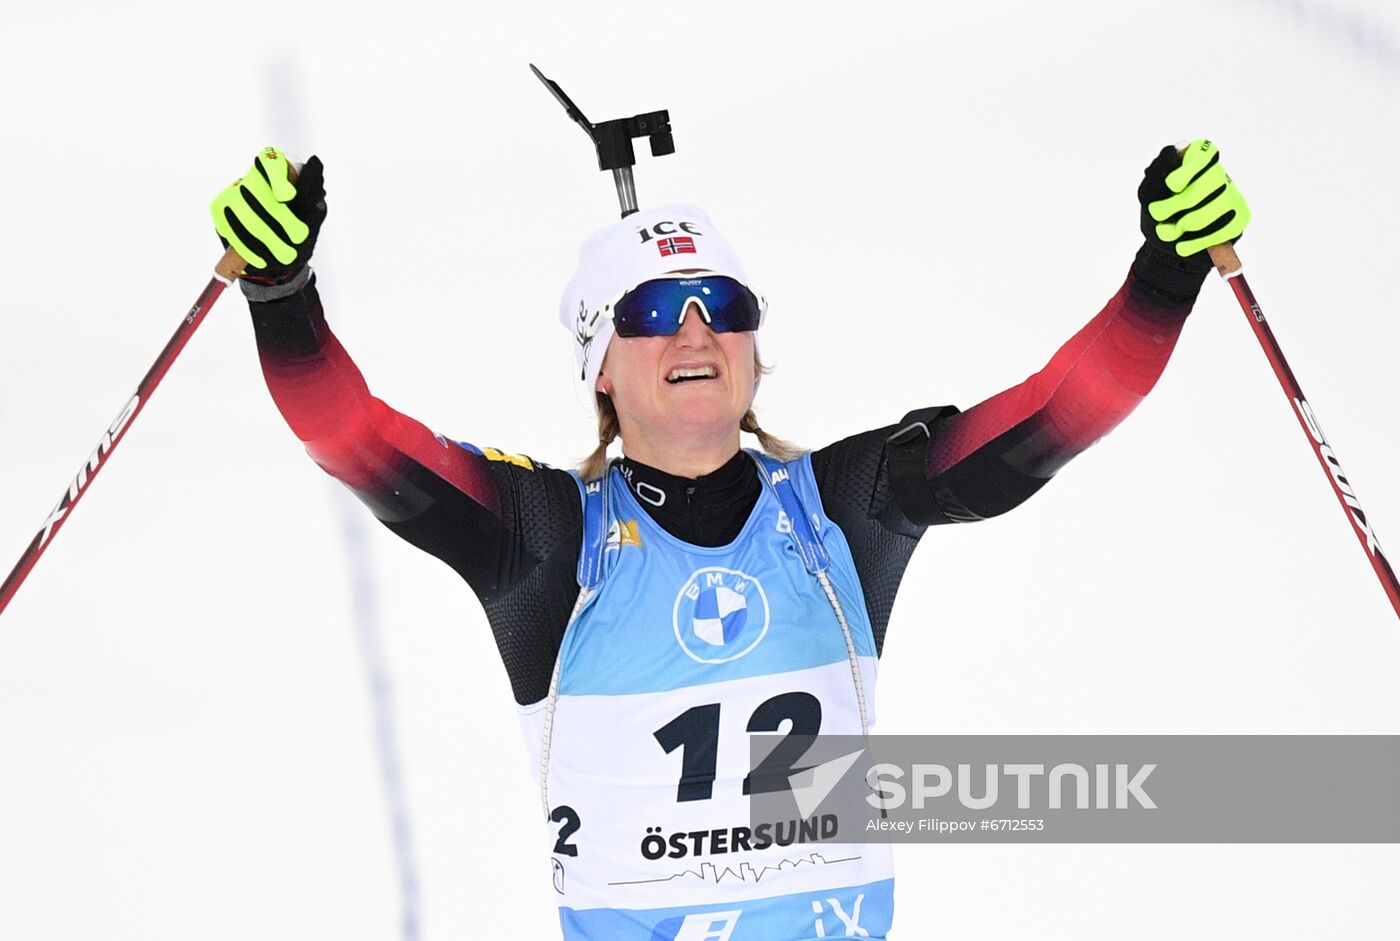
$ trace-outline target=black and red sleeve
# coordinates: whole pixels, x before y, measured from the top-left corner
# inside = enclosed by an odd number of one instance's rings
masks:
[[[262,372],[277,407],[314,462],[349,488],[392,532],[447,563],[469,584],[485,608],[519,702],[526,703],[542,698],[577,588],[573,574],[581,538],[581,506],[577,485],[569,474],[523,458],[478,449],[441,436],[372,395],[361,373],[328,326],[312,274],[273,295],[247,288]]]
[[[812,453],[812,462],[825,510],[847,538],[862,585],[877,647],[883,649],[884,633],[903,572],[927,525],[985,519],[1009,511],[1040,489],[1061,467],[1119,424],[1149,392],[1163,371],[1204,277],[1142,252],[1121,288],[1096,316],[1057,351],[1045,367],[1022,382],[961,413],[951,405],[910,414],[930,432],[903,446],[919,448],[902,454],[896,433],[910,426],[905,422],[856,434]]]
[[[1158,381],[1176,344],[1204,275],[1173,268],[1143,249],[1121,288],[1101,311],[1054,354],[1046,366],[1022,382],[958,414],[946,417],[933,429],[924,458],[924,474],[932,504],[904,508],[916,522],[972,521],[995,516],[1014,508],[1041,488],[1061,467],[1112,430],[1131,413]]]

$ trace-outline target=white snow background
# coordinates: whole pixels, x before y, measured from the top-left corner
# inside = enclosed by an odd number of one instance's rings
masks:
[[[1024,3],[462,4],[61,2],[6,5],[0,51],[0,568],[13,563],[199,292],[220,252],[205,207],[270,142],[325,160],[330,212],[316,256],[331,323],[380,397],[445,434],[567,465],[590,450],[591,416],[569,390],[569,343],[555,312],[583,236],[616,217],[615,197],[587,142],[526,69],[533,60],[597,120],[669,108],[678,153],[636,167],[642,203],[690,199],[708,208],[771,301],[759,411],[767,428],[815,447],[926,404],[973,404],[1036,371],[1119,288],[1139,240],[1135,194],[1141,170],[1166,142],[1211,135],[1255,211],[1240,253],[1257,296],[1385,546],[1400,545],[1400,315],[1395,300],[1400,11],[1375,2]],[[305,457],[263,388],[243,299],[225,294],[0,621],[0,939],[398,939],[402,900],[355,617],[351,549],[367,552],[393,702],[424,939],[558,936],[546,848],[504,671],[476,600],[452,572],[362,515],[359,542],[343,533],[345,495]],[[1160,384],[1129,420],[1006,518],[930,531],[909,569],[888,635],[879,702],[883,733],[1396,733],[1400,628],[1228,287],[1209,281]],[[1394,937],[1386,897],[1400,858],[1394,846],[942,845],[900,849],[896,938]]]

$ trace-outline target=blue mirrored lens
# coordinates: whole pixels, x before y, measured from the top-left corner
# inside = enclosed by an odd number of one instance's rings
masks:
[[[613,319],[617,335],[625,337],[673,336],[680,330],[682,315],[691,301],[698,301],[709,316],[708,325],[715,332],[751,331],[758,328],[761,312],[758,300],[748,288],[732,278],[721,276],[700,276],[693,278],[656,280],[645,282],[627,293],[614,307]]]

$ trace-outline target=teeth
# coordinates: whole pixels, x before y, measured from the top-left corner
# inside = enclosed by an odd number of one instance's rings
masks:
[[[668,382],[674,382],[694,378],[713,378],[717,375],[713,366],[704,366],[703,367],[687,368],[678,368],[671,371],[668,376]]]

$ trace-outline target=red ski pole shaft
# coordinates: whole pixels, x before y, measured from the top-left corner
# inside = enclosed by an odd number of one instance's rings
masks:
[[[0,587],[0,613],[4,610],[101,469],[106,466],[112,452],[145,406],[151,395],[226,286],[242,274],[246,263],[230,247],[215,267],[215,274],[205,287],[157,358],[82,466]]]
[[[1220,274],[1230,284],[1292,407],[1298,421],[1328,479],[1395,611],[1400,617],[1400,582],[1381,549],[1370,521],[1364,512],[1333,449],[1327,440],[1260,307],[1243,275],[1240,262],[1232,246],[1227,244],[1212,247],[1207,251]]]

